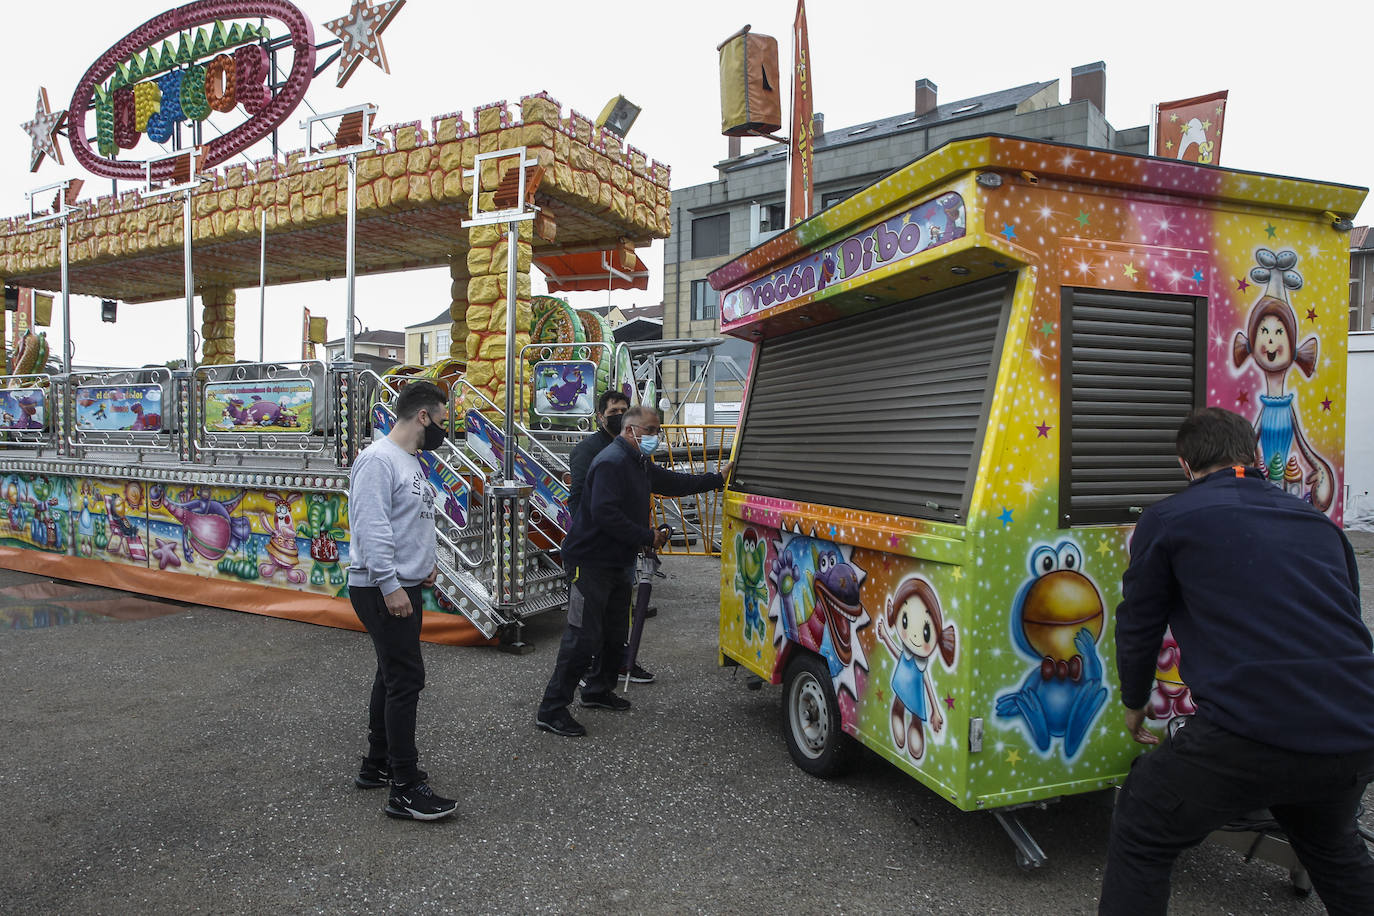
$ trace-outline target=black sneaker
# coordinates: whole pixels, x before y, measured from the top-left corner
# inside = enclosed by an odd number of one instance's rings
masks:
[[[585,707],[608,709],[615,711],[625,711],[630,709],[632,705],[630,701],[614,693],[588,695],[585,691],[581,695],[581,705]]]
[[[536,717],[536,724],[538,728],[563,737],[581,737],[587,734],[586,728],[579,723],[565,710],[561,710],[547,717],[540,715]]]
[[[645,684],[655,683],[656,677],[654,674],[636,663],[628,671],[629,678],[630,683]],[[627,674],[627,670],[622,668],[618,675],[621,680],[625,679]]]
[[[425,781],[421,780],[409,786],[393,786],[384,812],[389,817],[422,820],[436,820],[453,814],[456,809],[456,801],[436,795]]]
[[[354,780],[355,785],[361,789],[374,789],[389,786],[391,775],[388,763],[377,764],[365,758]],[[427,780],[427,773],[422,770],[418,772],[420,781]]]

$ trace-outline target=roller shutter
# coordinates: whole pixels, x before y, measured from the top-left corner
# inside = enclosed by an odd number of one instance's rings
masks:
[[[1060,504],[1062,525],[1133,523],[1146,507],[1178,491],[1184,482],[1176,460],[1175,437],[1179,424],[1202,400],[1205,364],[1205,299],[1065,288],[1063,292],[1064,339],[1069,342],[1061,402],[1061,463]]]
[[[1012,277],[1006,276],[894,305],[765,342],[760,349],[746,409],[733,486],[748,493],[902,516],[961,521],[965,515],[991,394],[991,380],[1011,298]]]

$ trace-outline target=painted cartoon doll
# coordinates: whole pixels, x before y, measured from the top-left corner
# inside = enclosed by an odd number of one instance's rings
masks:
[[[1264,294],[1251,311],[1246,330],[1237,333],[1233,343],[1233,362],[1238,369],[1249,358],[1264,376],[1265,392],[1260,396],[1261,408],[1255,424],[1259,462],[1272,484],[1301,490],[1301,472],[1292,453],[1294,447],[1309,470],[1305,481],[1312,486],[1306,498],[1323,513],[1333,504],[1335,481],[1331,465],[1311,447],[1303,435],[1292,392],[1285,393],[1285,381],[1294,365],[1308,378],[1314,374],[1319,346],[1315,335],[1297,344],[1297,319],[1289,300],[1289,291],[1300,289],[1304,281],[1295,268],[1298,256],[1290,249],[1275,253],[1263,247],[1256,252],[1257,266],[1250,271],[1251,279],[1267,285]]]
[[[956,634],[953,626],[943,624],[939,600],[931,586],[920,577],[903,581],[887,604],[886,612],[878,621],[878,636],[897,660],[890,683],[893,696],[891,723],[893,740],[898,748],[905,748],[912,760],[921,760],[925,749],[924,723],[928,722],[935,732],[940,732],[944,721],[938,707],[939,701],[926,668],[937,651],[947,669],[952,667],[955,656]]]

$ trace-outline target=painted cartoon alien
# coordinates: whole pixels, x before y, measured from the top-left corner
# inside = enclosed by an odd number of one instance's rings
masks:
[[[820,653],[825,659],[832,678],[837,678],[855,662],[854,630],[866,624],[867,616],[860,597],[861,575],[835,544],[810,537],[793,537],[780,547],[770,575],[777,587],[779,619],[786,637]]]
[[[1023,719],[1038,750],[1048,752],[1053,737],[1062,738],[1064,756],[1075,757],[1108,696],[1102,682],[1103,666],[1095,644],[1104,627],[1104,605],[1095,584],[1080,571],[1083,564],[1082,552],[1074,542],[1064,540],[1056,547],[1041,545],[1031,553],[1032,578],[1019,591],[1013,606],[1014,637],[1021,651],[1040,660],[1040,665],[1031,671],[1017,690],[997,697],[996,710],[998,717]]]
[[[931,586],[924,579],[912,578],[901,583],[878,622],[878,636],[897,660],[890,685],[892,690],[891,727],[894,742],[899,749],[905,747],[912,760],[921,760],[925,747],[924,723],[928,722],[935,732],[940,732],[944,719],[939,710],[939,701],[927,669],[932,657],[938,653],[947,670],[954,664],[956,637],[953,625],[944,625],[939,599]]]
[[[766,605],[768,599],[765,577],[766,542],[760,541],[753,527],[736,536],[737,570],[734,585],[737,592],[743,596],[744,614],[744,633],[746,641],[753,642],[756,629],[758,639],[762,640],[766,632],[766,627],[760,608]]]
[[[1264,294],[1253,307],[1245,330],[1236,333],[1231,353],[1237,369],[1249,358],[1264,376],[1265,390],[1259,398],[1261,406],[1255,425],[1259,463],[1272,483],[1279,486],[1291,485],[1300,492],[1303,476],[1292,453],[1295,448],[1309,470],[1305,480],[1311,487],[1307,497],[1313,506],[1324,512],[1332,506],[1336,480],[1330,463],[1315,451],[1303,435],[1292,392],[1284,393],[1286,379],[1294,365],[1309,379],[1315,371],[1318,351],[1316,335],[1297,344],[1297,319],[1289,300],[1289,291],[1302,288],[1303,278],[1296,269],[1297,255],[1288,248],[1276,253],[1261,247],[1255,255],[1258,266],[1249,273],[1254,282],[1266,284]]]

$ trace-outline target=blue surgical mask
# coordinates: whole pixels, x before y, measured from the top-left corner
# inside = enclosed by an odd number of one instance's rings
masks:
[[[640,437],[639,442],[639,448],[644,455],[652,455],[656,450],[659,444],[659,436],[647,434]]]

